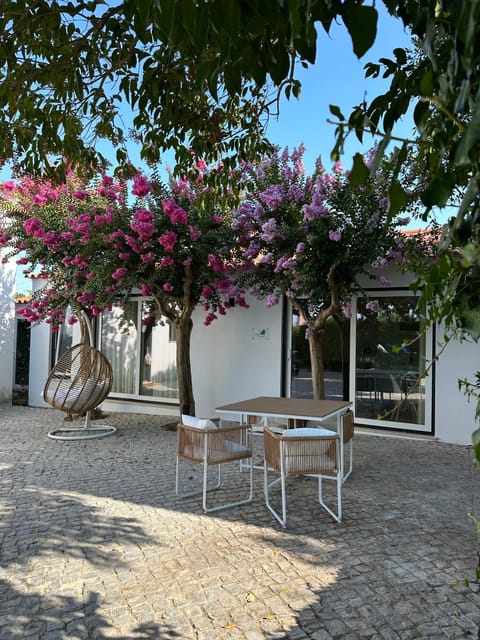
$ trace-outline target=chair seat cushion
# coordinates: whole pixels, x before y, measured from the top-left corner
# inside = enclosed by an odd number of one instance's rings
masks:
[[[231,456],[233,459],[251,457],[251,452],[248,447],[240,443],[225,439],[221,448],[217,449],[213,447],[208,452],[208,459],[211,464],[217,460],[224,460]],[[203,460],[204,452],[204,448],[201,444],[188,443],[185,447],[183,452],[186,457],[200,462]]]
[[[182,423],[183,425],[204,430],[210,430],[217,429],[217,425],[212,421],[208,419],[202,419],[192,416],[186,414],[182,414]]]
[[[336,435],[336,432],[325,428],[306,427],[304,428],[287,429],[283,434],[283,437],[291,437],[328,436]]]
[[[83,385],[76,387],[69,384],[51,384],[46,387],[43,394],[44,400],[53,406],[67,412],[69,411],[82,413],[89,407],[94,407],[104,400],[104,392],[107,383],[102,381],[96,382],[92,380],[87,380]]]

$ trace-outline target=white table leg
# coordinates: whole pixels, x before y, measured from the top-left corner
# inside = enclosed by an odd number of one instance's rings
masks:
[[[344,453],[343,430],[343,414],[338,413],[337,416],[337,433],[339,434],[340,446],[340,466],[342,482],[344,481]]]

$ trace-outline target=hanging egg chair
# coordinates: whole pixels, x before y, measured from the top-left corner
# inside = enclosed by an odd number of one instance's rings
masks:
[[[54,408],[73,416],[86,415],[84,427],[67,427],[48,432],[49,438],[64,440],[72,440],[105,437],[117,431],[114,427],[105,425],[91,426],[91,412],[105,400],[111,389],[113,382],[113,370],[108,360],[102,352],[87,344],[81,343],[73,346],[60,357],[49,374],[44,388],[43,395],[44,400]],[[87,326],[91,336],[91,332],[87,319]]]

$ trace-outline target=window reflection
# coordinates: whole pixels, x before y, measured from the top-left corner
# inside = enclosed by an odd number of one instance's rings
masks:
[[[154,325],[145,322],[150,316],[148,304],[140,300],[131,300],[121,308],[117,307],[103,314],[101,336],[101,348],[110,361],[114,371],[114,384],[111,393],[139,397],[149,397],[159,399],[177,399],[178,395],[175,359],[176,355],[176,343],[169,341],[171,327],[165,322]]]
[[[169,398],[175,399],[178,397],[176,367],[175,363],[176,343],[171,341],[171,325],[165,321],[159,324],[154,325],[142,323],[141,357],[141,385],[140,394],[145,396]],[[142,320],[149,317],[148,307],[142,302]]]
[[[416,310],[417,299],[412,296],[391,297],[375,299],[359,298],[357,304],[356,333],[356,374],[355,409],[357,417],[390,422],[412,424],[425,424],[425,384],[424,375],[426,359],[425,337],[421,334],[421,322]]]

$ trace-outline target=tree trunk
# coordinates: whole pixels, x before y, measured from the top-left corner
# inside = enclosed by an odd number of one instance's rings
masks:
[[[323,346],[326,333],[324,329],[318,329],[311,332],[308,338],[309,345],[310,359],[312,377],[313,399],[325,399],[325,387],[324,364],[324,359]]]
[[[178,387],[178,392],[180,411],[181,414],[195,415],[195,404],[193,390],[190,354],[190,347],[193,324],[191,317],[182,317],[176,319],[175,323],[176,333],[176,360]]]
[[[311,312],[309,301],[305,299],[293,298],[292,303],[302,315],[308,326],[308,337],[312,377],[313,399],[325,399],[324,351],[323,348],[326,332],[325,328],[329,317],[340,311],[341,307],[338,288],[338,284],[336,280],[336,271],[338,264],[334,263],[330,269],[327,278],[328,287],[330,292],[330,305],[324,306],[319,310]]]

